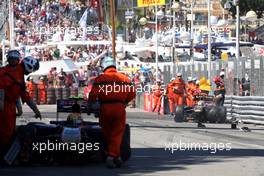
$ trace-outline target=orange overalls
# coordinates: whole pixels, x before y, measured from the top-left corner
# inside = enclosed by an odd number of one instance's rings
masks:
[[[171,82],[169,83],[168,84],[166,90],[166,94],[168,98],[170,111],[171,114],[174,113],[175,109],[175,94],[173,88],[173,83]]]
[[[157,107],[158,112],[157,110],[158,114],[160,111],[161,105],[162,95],[162,93],[163,95],[162,90],[160,85],[155,85],[153,88],[153,96],[154,106],[152,112],[156,112],[155,111]]]
[[[185,84],[183,80],[181,79],[175,79],[172,84],[173,84],[174,94],[175,92],[174,97],[175,105],[178,106],[183,106],[184,104],[184,98],[185,88]]]
[[[114,68],[109,68],[104,71],[104,73],[99,76],[95,79],[94,84],[91,91],[89,95],[89,101],[95,102],[98,98],[101,104],[100,111],[99,123],[102,128],[106,141],[108,145],[108,156],[116,158],[120,156],[120,147],[125,128],[126,118],[126,113],[125,109],[127,103],[134,99],[136,95],[135,90],[132,85],[130,79],[126,76],[120,73]]]
[[[194,95],[195,86],[194,83],[190,82],[192,83],[188,83],[187,86],[186,90],[187,94],[186,101],[187,106],[192,107],[195,103],[193,99]]]
[[[26,86],[27,88],[27,90],[29,93],[30,98],[33,99],[35,94],[35,91],[37,87],[35,83],[33,81],[29,81]]]
[[[46,104],[47,97],[46,96],[46,89],[47,87],[45,82],[43,81],[45,80],[40,80],[38,84],[39,99],[39,103],[38,101],[39,105],[41,103]]]
[[[15,130],[16,124],[16,100],[20,98],[21,97],[23,102],[26,102],[30,100],[29,94],[26,90],[24,78],[24,67],[21,63],[15,68],[11,68],[10,66],[6,66],[0,69],[0,89],[3,89],[5,92],[4,107],[3,111],[0,111],[0,155],[4,153],[7,149],[8,146],[11,141],[12,136]],[[11,77],[6,74],[7,73],[12,76]]]

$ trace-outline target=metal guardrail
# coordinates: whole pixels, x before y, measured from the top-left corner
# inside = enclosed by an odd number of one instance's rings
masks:
[[[227,109],[227,119],[230,120],[235,120],[235,119],[244,123],[263,124],[264,124],[264,97],[260,96],[226,96],[225,102],[225,106]]]

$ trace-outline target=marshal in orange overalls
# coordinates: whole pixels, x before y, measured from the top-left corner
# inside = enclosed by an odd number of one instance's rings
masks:
[[[175,94],[173,88],[173,83],[171,82],[169,83],[168,84],[166,90],[166,96],[168,97],[169,105],[170,112],[171,114],[174,113],[175,107]]]
[[[193,96],[194,98],[195,84],[193,82],[189,82],[186,87],[187,96],[186,99],[186,105],[190,107],[191,107],[195,104],[194,100]]]
[[[47,97],[46,94],[46,90],[47,86],[44,80],[40,80],[38,84],[39,99],[39,102],[37,103],[42,104],[40,103],[45,104],[46,104]]]
[[[179,78],[175,79],[172,83],[175,95],[174,96],[175,105],[177,106],[181,106],[184,105],[184,101],[185,87],[185,83],[183,79]]]
[[[157,84],[155,86],[154,84],[153,91],[153,96],[154,106],[152,110],[152,112],[156,112],[155,111],[157,108],[157,112],[160,113],[161,103],[162,97],[162,93],[163,95],[161,85]]]
[[[32,81],[34,80],[30,80],[29,83],[28,81],[26,85],[27,89],[27,90],[29,93],[30,98],[33,99],[35,95],[35,92],[37,88],[37,85]]]
[[[104,73],[95,79],[94,84],[90,93],[89,97],[89,101],[95,102],[98,98],[101,104],[100,112],[99,123],[102,128],[105,137],[108,145],[108,155],[115,158],[120,157],[120,147],[125,128],[126,118],[126,113],[125,109],[127,103],[136,97],[135,90],[131,85],[131,82],[129,78],[123,74],[117,72],[116,68],[110,67],[105,69]]]
[[[5,92],[4,108],[3,111],[0,111],[0,154],[2,154],[6,150],[8,145],[11,141],[12,136],[15,130],[16,124],[16,100],[20,98],[21,97],[23,101],[29,101],[30,99],[29,95],[26,91],[24,79],[24,68],[22,64],[20,64],[14,68],[10,67],[11,66],[6,66],[0,69],[0,89],[3,89]],[[5,74],[8,73],[17,81],[15,81]]]

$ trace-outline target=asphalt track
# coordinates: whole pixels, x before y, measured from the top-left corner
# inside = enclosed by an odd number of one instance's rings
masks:
[[[120,175],[137,176],[145,175],[154,176],[162,175],[175,176],[223,176],[264,176],[264,126],[239,124],[237,129],[231,129],[229,124],[206,124],[207,128],[203,129],[197,128],[195,123],[174,123],[173,119],[166,116],[159,116],[153,113],[147,113],[137,109],[132,109],[128,108],[127,121],[131,126],[131,135],[132,157],[121,169],[107,169],[103,163],[98,162],[94,163],[90,162],[84,165],[64,166],[37,166],[23,167],[19,166],[13,167],[0,167],[0,176],[16,176],[20,175],[31,176],[79,176],[96,175],[101,176],[105,175],[114,176]],[[55,119],[56,115],[55,110],[55,106],[39,106],[44,117],[43,122]],[[19,118],[16,123],[20,124],[35,120],[31,118],[34,115],[25,106],[23,118]],[[250,127],[251,132],[245,132],[239,129],[244,126]],[[85,120],[97,121],[92,117],[88,117],[84,114]],[[60,115],[61,120],[66,117],[66,113]]]

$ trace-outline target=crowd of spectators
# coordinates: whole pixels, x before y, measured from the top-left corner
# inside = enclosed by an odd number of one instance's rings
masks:
[[[87,59],[90,53],[97,53],[98,46],[92,46],[76,48],[67,48],[64,52],[58,49],[56,45],[51,46],[47,46],[48,42],[78,41],[87,40],[99,40],[108,38],[108,32],[102,32],[103,30],[89,32],[87,30],[84,36],[83,29],[80,25],[79,22],[85,11],[87,9],[88,13],[87,22],[86,20],[87,27],[92,25],[95,26],[99,26],[98,13],[96,9],[88,2],[85,4],[77,1],[44,0],[15,0],[14,3],[15,32],[15,45],[21,49],[22,53],[32,55],[44,61],[64,58],[63,55],[71,58],[75,61],[82,57]]]
[[[85,67],[81,67],[75,72],[66,73],[62,68],[58,71],[56,67],[52,67],[47,76],[46,81],[49,89],[50,88],[69,88],[79,86],[77,87],[82,87],[87,86],[90,80],[95,77],[98,76],[99,72],[99,70],[86,68]]]

